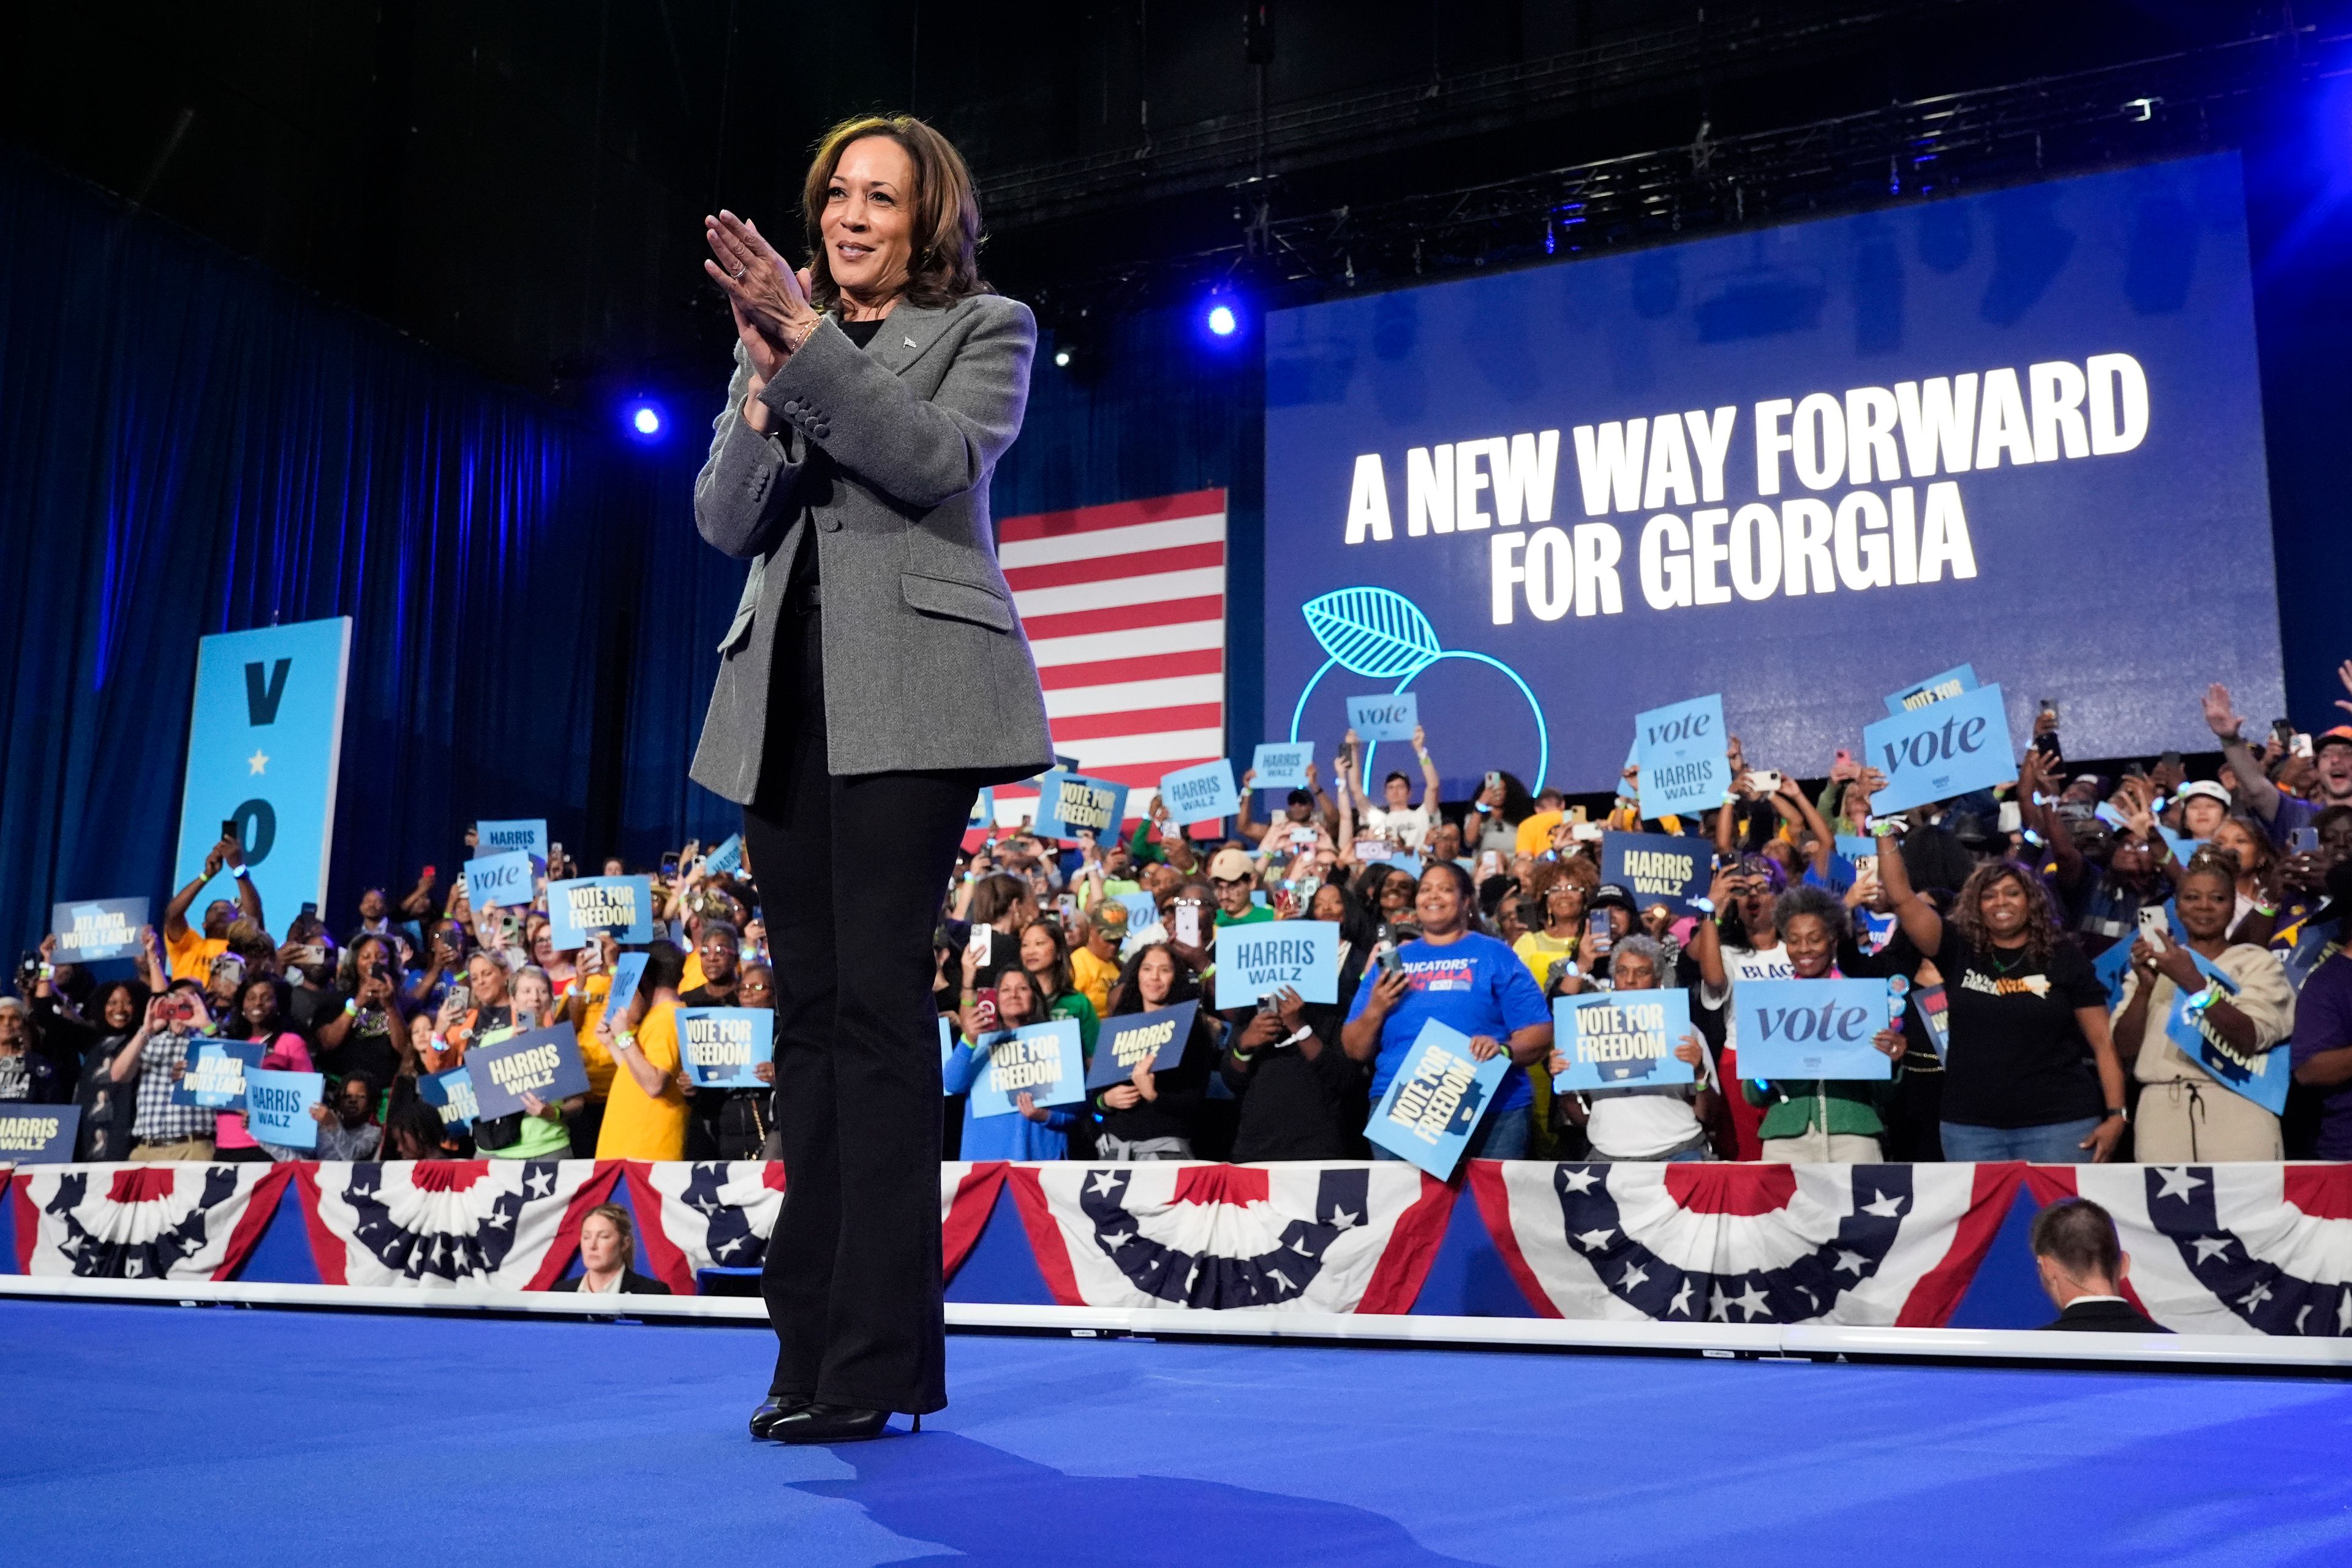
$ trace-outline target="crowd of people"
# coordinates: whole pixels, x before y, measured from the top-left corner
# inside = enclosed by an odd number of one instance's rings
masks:
[[[1510,1067],[1471,1137],[1472,1157],[1662,1161],[2191,1161],[2352,1158],[2352,963],[2341,940],[2352,897],[2352,726],[2252,738],[2221,687],[2201,704],[2219,750],[2203,779],[2176,752],[2105,772],[2068,763],[2054,712],[2042,712],[2013,786],[1882,816],[1872,809],[1884,780],[1843,752],[1813,790],[1728,748],[1736,784],[1717,810],[1646,819],[1632,769],[1612,802],[1581,804],[1492,771],[1473,800],[1444,802],[1425,734],[1413,738],[1419,777],[1392,771],[1372,790],[1352,732],[1337,748],[1330,788],[1315,773],[1264,821],[1248,774],[1227,837],[1189,837],[1156,802],[1118,837],[1054,842],[1018,826],[975,834],[943,896],[933,938],[948,1152],[961,1158],[1322,1160],[1368,1157],[1364,1122],[1426,1022],[1444,1022]],[[230,838],[144,933],[135,977],[100,982],[43,948],[0,1005],[0,1100],[79,1104],[79,1159],[773,1158],[774,1118],[767,1089],[698,1089],[681,1064],[676,1014],[692,1006],[772,1007],[780,984],[764,945],[758,866],[717,872],[692,844],[654,879],[661,928],[633,999],[608,1014],[614,942],[556,949],[542,909],[470,908],[462,884],[366,889],[341,933],[306,910],[276,936]],[[1733,997],[1743,983],[1892,975],[1945,997],[1940,1029],[1917,1007],[1876,1039],[1892,1062],[1885,1079],[1794,1083],[1742,1078]],[[1181,1052],[1066,1104],[1022,1092],[1013,1115],[974,1116],[970,1092],[1006,1030],[1071,1019],[1089,1061],[1106,1020],[1198,1004]],[[1597,990],[1685,989],[1692,1084],[1555,1095],[1552,999]],[[260,1043],[263,1066],[324,1074],[315,1152],[257,1141],[241,1114],[173,1103],[193,1045],[211,1037]],[[428,1087],[480,1047],[558,1022],[572,1026],[590,1082],[587,1094],[467,1124]],[[1338,927],[1338,1000],[1218,1005],[1217,935],[1227,926],[1296,918]],[[1602,879],[1603,847],[1612,830],[1695,837],[1714,869],[1705,898],[1681,914]],[[2293,1076],[2283,1115],[2232,1085],[2231,1060]],[[2176,1027],[2184,1014],[2227,1049],[2220,1065]],[[1840,852],[1839,837],[1874,839],[1874,857]],[[196,903],[225,872],[234,896]]]

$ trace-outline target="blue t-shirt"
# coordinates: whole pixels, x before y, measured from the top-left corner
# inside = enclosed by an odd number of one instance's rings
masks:
[[[1550,1012],[1528,967],[1499,940],[1473,932],[1443,946],[1418,940],[1402,945],[1397,952],[1410,988],[1384,1022],[1370,1093],[1376,1105],[1426,1023],[1434,1018],[1467,1037],[1488,1036],[1506,1044],[1513,1032],[1550,1020]],[[1532,1094],[1522,1067],[1511,1066],[1493,1103],[1496,1110],[1508,1110],[1531,1105]],[[1370,1001],[1376,974],[1368,970],[1366,983],[1358,986],[1349,1016],[1350,1021],[1363,1014]]]

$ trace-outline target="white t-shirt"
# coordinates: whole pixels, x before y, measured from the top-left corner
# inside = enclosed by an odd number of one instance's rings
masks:
[[[1697,1084],[1604,1091],[1589,1094],[1590,1114],[1585,1131],[1595,1151],[1605,1158],[1629,1160],[1652,1158],[1691,1141],[1700,1131],[1693,1103]]]
[[[1377,807],[1368,808],[1362,816],[1362,834],[1366,837],[1387,839],[1400,844],[1409,851],[1418,854],[1433,826],[1433,815],[1426,806],[1410,806],[1398,810]]]
[[[1720,991],[1702,982],[1697,991],[1702,1005],[1724,1011],[1724,1049],[1737,1050],[1736,1012],[1728,1003],[1740,980],[1781,980],[1793,978],[1793,968],[1781,943],[1761,950],[1726,945],[1721,952],[1727,984]]]

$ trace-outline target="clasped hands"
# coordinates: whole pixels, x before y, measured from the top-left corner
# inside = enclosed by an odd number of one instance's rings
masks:
[[[797,270],[759,234],[755,226],[725,210],[705,219],[705,235],[714,258],[704,262],[706,272],[727,296],[739,338],[761,384],[770,380],[819,323],[820,316],[811,302],[808,269]]]

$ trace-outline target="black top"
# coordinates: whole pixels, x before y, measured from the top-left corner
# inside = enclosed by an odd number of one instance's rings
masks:
[[[858,321],[836,320],[836,324],[854,344],[862,349],[867,347],[885,323],[885,317]]]
[[[1348,1058],[1338,1043],[1338,1026],[1321,1028],[1309,1020],[1323,1046],[1311,1062],[1297,1047],[1265,1047],[1255,1052],[1246,1070],[1237,1066],[1229,1047],[1220,1066],[1223,1080],[1241,1104],[1231,1159],[1236,1163],[1286,1160],[1346,1160],[1356,1156],[1349,1147],[1365,1117],[1370,1066]],[[1236,1039],[1253,1016],[1250,1009],[1236,1009],[1224,1014]]]
[[[1154,1074],[1155,1098],[1125,1110],[1108,1109],[1101,1100],[1108,1089],[1094,1090],[1093,1100],[1103,1133],[1135,1143],[1164,1137],[1192,1139],[1199,1112],[1206,1101],[1209,1079],[1218,1061],[1207,1018],[1196,1013],[1191,1036],[1175,1067]]]
[[[2066,1306],[2057,1320],[2042,1326],[2044,1331],[2143,1333],[2167,1333],[2171,1332],[2134,1310],[2126,1301],[2116,1300],[2079,1300]]]
[[[803,614],[820,607],[822,595],[819,552],[814,538],[805,541],[797,550],[791,566],[785,603]],[[859,349],[865,349],[877,334],[886,320],[848,321],[835,317],[835,323]]]
[[[668,1295],[673,1293],[669,1286],[658,1279],[638,1273],[633,1268],[625,1268],[618,1292],[625,1294]],[[573,1276],[557,1281],[549,1289],[556,1292],[579,1293],[585,1276]]]
[[[2071,942],[2060,941],[2043,964],[2033,964],[2019,951],[1976,954],[1948,921],[1936,963],[1945,981],[1950,1038],[1941,1100],[1941,1120],[1965,1125],[2012,1129],[2099,1118],[2106,1110],[2087,1045],[2074,1016],[2076,1009],[2106,1006],[2106,995],[2089,962]],[[1901,973],[1916,970],[1916,951],[1900,935],[1885,954]]]

